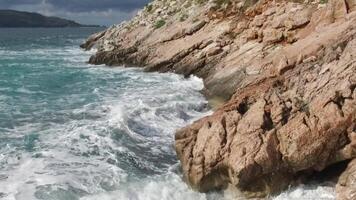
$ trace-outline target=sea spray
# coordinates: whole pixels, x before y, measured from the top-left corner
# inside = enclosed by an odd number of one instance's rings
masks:
[[[198,197],[205,199],[205,195],[194,192],[182,181],[174,149],[174,130],[210,113],[207,103],[200,91],[203,87],[202,81],[195,77],[185,79],[179,75],[171,74],[145,73],[140,69],[134,68],[126,69],[121,67],[109,68],[102,66],[92,66],[85,63],[92,52],[85,52],[79,49],[78,45],[93,30],[81,31],[74,29],[57,30],[41,29],[11,30],[2,30],[1,40],[16,41],[7,43],[2,41],[6,46],[1,47],[0,78],[0,107],[3,108],[0,114],[0,156],[0,167],[1,171],[0,190],[3,199],[91,199],[101,195],[120,194],[115,196],[130,199],[148,197],[148,199],[159,199],[183,195],[191,199]]]
[[[181,76],[173,74],[145,73],[140,69],[132,68],[92,66],[85,63],[93,52],[84,52],[77,47],[90,33],[99,31],[95,29],[1,29],[0,34],[0,125],[0,198],[8,200],[55,199],[61,200],[82,199],[127,199],[131,200],[186,199],[228,199],[233,197],[227,192],[203,194],[192,191],[183,181],[179,163],[174,152],[174,134],[175,130],[211,113],[206,101],[200,91],[203,87],[202,81],[194,76],[186,79]],[[281,194],[277,199],[315,197],[323,193],[328,197],[333,197],[333,190],[328,187],[300,187]]]

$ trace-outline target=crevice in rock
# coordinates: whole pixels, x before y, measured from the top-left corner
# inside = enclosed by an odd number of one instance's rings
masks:
[[[302,123],[308,128],[309,132],[312,132],[312,129],[309,125],[305,116],[304,118],[303,116]],[[324,149],[324,148],[323,147],[323,149]]]
[[[356,88],[356,84],[351,84],[350,86],[351,94],[353,94]]]
[[[269,111],[265,111],[263,117],[263,124],[261,128],[266,131],[269,131],[273,129],[274,128],[274,124],[272,119],[271,116],[271,112]]]
[[[345,129],[344,133],[340,134],[340,135],[338,139],[339,149],[337,150],[339,150],[350,144],[351,144],[351,140],[348,136],[348,133]]]
[[[342,117],[346,116],[345,115],[344,110],[343,112],[343,107],[345,103],[345,99],[351,99],[353,98],[343,97],[342,94],[338,91],[336,91],[334,98],[328,101],[324,106],[324,107],[328,105],[330,103],[331,103],[335,104],[338,108]]]
[[[208,121],[207,120],[208,128],[211,128],[212,126],[212,122]]]
[[[282,117],[281,122],[282,126],[288,123],[290,115],[291,115],[292,108],[289,108],[285,106],[282,108]]]
[[[244,98],[240,104],[238,105],[237,110],[242,116],[249,110],[248,101],[247,103],[247,98]]]
[[[304,112],[308,117],[310,117],[310,113],[309,104],[305,102],[303,102],[303,104],[301,106],[300,111]]]
[[[331,182],[329,181],[336,183],[339,176],[344,172],[347,167],[347,166],[350,161],[351,160],[344,160],[346,161],[339,162],[331,165],[327,167],[323,170],[318,172],[319,171],[311,171],[313,170],[299,172],[299,174],[303,174],[302,177],[302,182],[307,183],[316,183],[314,182],[320,183]]]
[[[229,182],[229,176],[228,167],[224,166],[218,166],[205,176],[203,178],[201,181],[202,184],[199,189],[202,192],[210,191],[213,189],[217,191],[228,188],[227,187]]]
[[[221,143],[221,147],[224,148],[227,142],[227,135],[228,133],[226,127],[226,118],[227,117],[223,116],[221,122],[221,124],[223,128],[224,133],[222,137],[223,137]]]
[[[346,8],[346,12],[349,13],[350,13],[350,7],[347,0],[344,0]]]
[[[273,88],[276,88],[281,89],[284,85],[282,80],[278,79],[274,81],[273,84]]]

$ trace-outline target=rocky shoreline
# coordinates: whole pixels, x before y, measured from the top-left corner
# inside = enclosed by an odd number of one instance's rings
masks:
[[[186,181],[194,188],[202,192],[230,187],[236,188],[245,197],[263,197],[279,192],[292,184],[297,184],[302,179],[308,179],[311,174],[332,168],[335,163],[344,163],[349,165],[339,178],[336,188],[338,199],[356,199],[356,191],[355,161],[356,151],[356,0],[303,1],[295,0],[155,0],[144,8],[138,15],[129,22],[113,26],[103,32],[93,35],[81,47],[87,49],[96,47],[99,51],[89,59],[91,64],[142,66],[148,71],[173,72],[187,76],[195,75],[204,79],[206,97],[215,101],[220,105],[213,114],[177,131],[176,136],[176,150],[181,163]]]

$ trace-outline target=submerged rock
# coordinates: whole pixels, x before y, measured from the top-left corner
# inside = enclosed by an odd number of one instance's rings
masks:
[[[356,121],[356,50],[356,3],[352,0],[330,0],[324,7],[310,1],[233,0],[225,5],[199,3],[191,0],[178,0],[173,3],[155,0],[136,17],[129,22],[92,36],[83,47],[88,49],[96,45],[99,52],[90,59],[90,63],[96,64],[145,66],[147,71],[173,72],[182,74],[186,76],[195,75],[205,79],[205,93],[209,98],[223,100],[223,105],[212,114],[176,132],[176,151],[181,162],[185,179],[194,188],[202,192],[230,187],[240,190],[247,197],[261,197],[278,192],[292,184],[297,184],[299,176],[322,170],[335,163],[356,158],[354,140]],[[339,191],[346,190],[352,183],[343,174],[338,187]],[[164,25],[160,27],[154,26],[158,20],[164,20]],[[185,5],[186,10],[179,10],[179,5]],[[339,195],[340,199],[346,198]]]

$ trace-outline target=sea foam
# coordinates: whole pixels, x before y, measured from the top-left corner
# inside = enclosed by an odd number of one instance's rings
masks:
[[[0,117],[0,199],[10,200],[55,199],[61,200],[82,199],[99,199],[158,200],[193,199],[204,200],[229,199],[227,192],[202,194],[194,191],[183,181],[179,163],[176,157],[174,147],[174,133],[177,129],[211,113],[206,101],[200,91],[203,87],[203,81],[196,77],[185,78],[175,74],[146,73],[136,68],[93,66],[85,63],[93,52],[84,52],[78,48],[79,43],[91,33],[81,30],[71,29],[59,30],[28,30],[32,34],[25,34],[14,29],[0,33],[0,42],[5,43],[11,41],[8,45],[0,48],[0,55],[3,60],[0,63],[0,107],[2,111]],[[313,198],[326,193],[325,198],[333,199],[333,191],[328,187],[301,187],[290,190],[276,197],[277,200],[298,198],[303,199]]]

